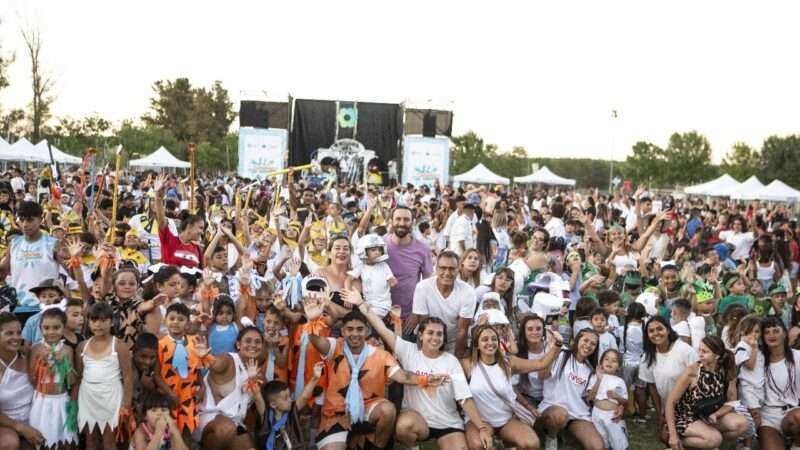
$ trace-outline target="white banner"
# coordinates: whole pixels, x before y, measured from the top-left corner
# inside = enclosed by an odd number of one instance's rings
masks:
[[[254,179],[263,179],[267,173],[284,169],[288,154],[288,131],[284,129],[265,129],[249,127],[241,127],[239,131],[239,153],[238,176]]]
[[[442,186],[446,185],[449,177],[449,138],[439,137],[434,138],[417,136],[404,136],[403,153],[402,184],[410,183],[416,186],[427,185],[432,187],[437,179]]]

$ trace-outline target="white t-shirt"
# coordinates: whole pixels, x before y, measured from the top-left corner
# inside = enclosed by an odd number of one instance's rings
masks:
[[[614,391],[619,396],[625,399],[628,399],[628,390],[623,379],[617,376],[609,374],[603,374],[594,400],[608,400],[618,405],[617,401],[608,397],[608,391]]]
[[[41,234],[35,241],[30,241],[23,235],[17,235],[10,238],[9,246],[10,256],[9,260],[10,272],[7,283],[16,290],[18,303],[17,312],[26,312],[39,311],[40,303],[36,295],[28,290],[35,288],[44,280],[58,278],[60,266],[55,258],[55,251],[58,240],[52,236]]]
[[[623,334],[624,344],[623,361],[626,366],[631,366],[640,362],[643,351],[643,328],[641,323],[633,323],[628,324],[627,331],[622,330],[621,333]]]
[[[691,346],[679,339],[673,343],[668,352],[664,353],[656,352],[655,360],[652,365],[648,366],[646,362],[646,355],[643,354],[640,362],[639,373],[639,379],[647,383],[654,383],[662,400],[662,404],[665,404],[667,397],[682,373],[689,365],[697,361],[697,354]]]
[[[470,385],[470,390],[481,418],[493,428],[503,427],[512,418],[513,412],[509,403],[516,401],[516,394],[510,379],[504,372],[499,364],[486,365],[479,361],[472,366]],[[495,391],[496,389],[503,398],[499,398]],[[491,381],[491,387],[487,379],[487,375]],[[481,367],[486,371],[485,377]]]
[[[726,242],[733,245],[734,249],[731,255],[731,259],[736,260],[745,260],[749,259],[749,254],[755,238],[752,232],[742,233],[737,233],[732,230],[726,230],[719,233],[719,237]]]
[[[437,388],[433,396],[416,386],[406,385],[404,389],[403,409],[410,409],[419,413],[424,417],[429,428],[441,429],[448,428],[464,429],[464,423],[457,409],[457,402],[472,397],[464,372],[458,360],[454,355],[445,352],[436,358],[428,358],[413,344],[397,337],[395,341],[395,355],[403,368],[408,371],[420,375],[445,374],[450,375],[450,382]]]
[[[792,349],[795,373],[794,375],[795,387],[789,386],[789,367],[785,360],[770,363],[769,367],[771,378],[766,381],[765,394],[765,405],[781,407],[784,406],[797,406],[799,402],[800,392],[799,386],[800,382],[800,351]]]
[[[394,276],[389,266],[386,262],[378,262],[380,263],[370,265],[366,264],[361,265],[352,271],[352,275],[356,277],[360,276],[362,283],[362,289],[365,301],[369,304],[372,310],[381,317],[385,317],[391,308],[391,300],[390,287],[388,281]]]
[[[538,371],[532,371],[527,374],[528,379],[527,388],[524,393],[528,396],[535,399],[542,399],[543,395],[543,385],[544,381],[539,378]],[[549,349],[549,348],[546,344],[543,351],[539,353],[528,352],[528,360],[538,360],[543,359]],[[524,374],[519,376],[525,376]]]
[[[564,237],[566,233],[564,223],[560,218],[553,217],[545,224],[545,228],[549,234],[551,238],[556,237]]]
[[[450,231],[449,249],[455,252],[460,256],[463,252],[459,244],[462,240],[464,243],[464,250],[475,248],[474,228],[473,224],[466,215],[461,215],[456,218]]]
[[[762,387],[764,382],[764,364],[765,360],[763,354],[760,349],[756,349],[757,354],[755,367],[751,370],[744,365],[751,358],[752,349],[750,345],[743,341],[740,341],[734,351],[734,360],[736,365],[739,370],[738,374],[738,378],[743,384],[747,384],[753,387]]]
[[[462,318],[472,320],[476,307],[476,298],[474,290],[470,285],[456,278],[453,289],[448,297],[444,298],[436,286],[437,277],[434,276],[419,282],[414,291],[412,312],[417,315],[438,317],[446,324],[447,332],[447,340],[446,349],[451,352],[454,350],[458,320]]]
[[[616,337],[611,333],[607,331],[603,333],[599,336],[598,345],[598,359],[602,358],[602,356],[607,350],[612,349],[617,350],[618,348]]]
[[[539,407],[539,412],[544,412],[550,406],[559,406],[566,409],[571,419],[582,420],[591,420],[591,409],[584,399],[592,388],[596,380],[593,369],[586,362],[578,363],[569,352],[563,351],[551,366],[551,376],[544,381],[544,398]],[[565,357],[569,358],[564,366],[563,371],[559,377],[559,370]]]

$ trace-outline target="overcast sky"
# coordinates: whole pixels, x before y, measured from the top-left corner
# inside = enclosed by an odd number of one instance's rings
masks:
[[[740,139],[758,148],[766,135],[800,132],[799,2],[668,1],[523,2],[455,2],[439,1],[367,2],[247,1],[116,1],[6,0],[0,3],[0,45],[18,57],[10,70],[11,86],[0,95],[1,108],[24,107],[29,101],[29,65],[20,36],[20,26],[39,25],[45,42],[42,58],[56,80],[55,114],[78,117],[94,112],[116,121],[145,113],[154,80],[187,77],[198,86],[221,80],[237,104],[242,92],[265,91],[271,96],[317,97],[393,101],[407,98],[452,101],[455,112],[454,133],[472,130],[504,149],[521,144],[532,155],[623,159],[635,141],[645,139],[663,146],[671,132],[697,130],[710,138],[716,162]],[[621,115],[616,122],[610,118],[613,108]]]

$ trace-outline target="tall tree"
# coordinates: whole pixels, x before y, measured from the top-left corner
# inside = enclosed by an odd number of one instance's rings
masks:
[[[690,184],[705,181],[714,170],[711,165],[711,146],[705,137],[695,131],[681,133],[675,133],[670,137],[668,145],[664,152],[667,163],[666,169],[667,177],[668,184]]]
[[[43,42],[39,28],[32,27],[21,31],[31,62],[31,73],[32,93],[31,112],[30,116],[32,128],[31,138],[33,142],[38,142],[41,137],[42,126],[49,119],[51,106],[54,99],[52,95],[54,81],[46,72],[42,63],[42,54]]]
[[[174,81],[164,80],[156,81],[153,86],[155,96],[150,99],[151,112],[141,118],[146,124],[158,126],[168,130],[180,141],[187,142],[193,138],[193,130],[191,124],[194,108],[194,92],[188,78],[179,78]]]
[[[759,153],[747,144],[742,142],[735,142],[726,156],[722,159],[721,169],[730,175],[740,180],[744,180],[759,172],[761,164],[761,159]]]
[[[763,143],[761,151],[762,168],[761,171],[762,181],[768,182],[777,178],[786,183],[796,188],[800,188],[800,157],[800,136],[796,135],[790,135],[785,137],[773,136],[768,137]]]
[[[628,174],[635,182],[660,185],[665,179],[666,156],[664,150],[652,143],[644,141],[639,141],[632,147],[632,154],[627,157],[625,163],[628,169]]]
[[[453,147],[451,154],[450,167],[451,175],[456,175],[467,171],[479,163],[485,162],[496,157],[497,146],[487,143],[473,131],[469,131],[463,135],[452,137]]]

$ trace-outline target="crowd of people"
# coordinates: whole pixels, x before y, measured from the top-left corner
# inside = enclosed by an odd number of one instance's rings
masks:
[[[264,182],[212,175],[195,180],[168,173],[106,173],[96,177],[72,168],[54,178],[13,168],[0,175],[0,232],[2,240],[0,311],[0,448],[269,449],[415,448],[430,440],[440,449],[489,449],[499,442],[519,450],[577,445],[590,450],[630,448],[630,423],[657,423],[656,434],[668,448],[717,448],[726,440],[739,448],[800,449],[800,304],[794,301],[800,257],[796,222],[787,206],[685,198],[622,188],[609,194],[588,190],[495,186],[412,186],[346,185],[329,176],[293,173]]]

